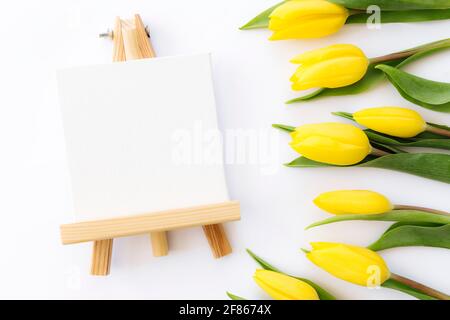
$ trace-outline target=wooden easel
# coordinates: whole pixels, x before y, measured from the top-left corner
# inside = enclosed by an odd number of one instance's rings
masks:
[[[91,274],[102,276],[109,274],[112,254],[113,238],[141,234],[150,233],[153,255],[159,257],[167,255],[169,249],[167,237],[167,231],[175,229],[201,225],[215,258],[219,258],[233,252],[221,223],[240,219],[239,202],[230,201],[225,203],[215,204],[210,204],[203,206],[170,210],[157,213],[142,214],[126,217],[75,223],[61,226],[61,236],[63,244],[70,244],[89,241],[93,241],[93,245],[91,269]],[[155,52],[149,40],[149,36],[139,15],[135,15],[134,19],[124,20],[117,17],[114,30],[110,35],[113,40],[113,62],[156,57]]]

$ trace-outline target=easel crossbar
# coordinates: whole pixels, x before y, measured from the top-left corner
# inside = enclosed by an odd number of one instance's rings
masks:
[[[169,210],[107,219],[81,222],[61,225],[60,229],[62,244],[71,244],[130,236],[134,235],[145,234],[156,231],[166,231],[183,228],[223,223],[233,221],[240,220],[240,209],[239,202],[235,201],[226,202],[193,207]]]

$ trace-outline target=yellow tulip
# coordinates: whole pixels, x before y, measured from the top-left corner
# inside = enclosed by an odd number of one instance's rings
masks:
[[[318,242],[311,244],[313,249],[307,254],[307,258],[320,268],[339,278],[361,286],[377,287],[390,278],[390,272],[382,257],[375,252],[366,248],[344,244],[334,243]]]
[[[423,118],[416,111],[404,108],[396,107],[380,107],[378,108],[370,108],[359,111],[353,114],[353,116],[356,122],[366,127],[375,131],[397,137],[406,138],[413,137],[426,130],[427,125]]]
[[[322,0],[291,0],[277,7],[270,15],[269,29],[274,32],[269,40],[297,39],[316,38],[323,37],[335,33],[340,30],[345,23],[349,15],[349,11],[345,7]]]
[[[314,199],[314,203],[320,208],[330,213],[338,215],[341,214],[381,214],[392,210],[393,206],[385,196],[376,192],[365,190],[341,190],[337,191],[333,191],[320,194],[317,198]]]
[[[336,88],[350,85],[362,79],[366,73],[369,65],[369,60],[361,49],[355,46],[347,44],[338,44],[314,50],[298,55],[291,60],[291,62],[300,65],[290,80],[292,83],[292,90],[304,90],[314,88]]]
[[[360,129],[352,125],[340,123],[323,123],[319,124],[310,124],[301,126],[295,129],[291,134],[292,140],[290,144],[293,149],[308,159],[324,163],[342,166],[356,164],[363,160],[371,151],[371,147],[368,139],[365,133]]]
[[[254,280],[262,289],[274,299],[279,300],[319,300],[319,297],[316,291],[312,286],[305,282],[300,280],[277,272],[266,270],[257,270],[254,275]]]

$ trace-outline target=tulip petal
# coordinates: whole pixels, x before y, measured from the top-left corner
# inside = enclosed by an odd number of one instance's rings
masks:
[[[300,280],[277,272],[266,270],[257,270],[254,275],[255,282],[267,293],[273,298],[277,300],[319,300],[318,294],[312,286]]]
[[[302,21],[276,30],[270,29],[274,31],[269,40],[276,40],[299,39],[307,39],[324,37],[335,33],[340,30],[345,23],[345,20],[338,16],[330,16],[325,18],[321,17],[312,17],[303,19]]]
[[[314,288],[318,295],[320,300],[336,300],[336,298],[317,284],[307,279],[297,277],[293,277],[301,281],[305,282],[310,285]],[[286,274],[276,268],[260,257],[258,256],[249,249],[245,249],[248,253],[262,268],[266,270],[273,271]]]
[[[370,150],[368,147],[342,143],[327,137],[310,137],[305,139],[300,143],[291,143],[292,148],[306,157],[317,161],[343,166],[359,163],[361,161],[369,154]]]
[[[366,146],[368,139],[362,130],[355,126],[349,124],[333,122],[327,122],[323,123],[313,124],[308,124],[300,126],[295,129],[295,135],[296,139],[302,139],[313,136],[318,136],[331,137],[343,143],[354,144],[361,146]]]
[[[333,214],[379,214],[387,212],[393,209],[393,206],[386,197],[379,193],[367,190],[340,190],[336,191],[333,191],[322,193],[312,201],[323,210]]]
[[[323,61],[315,64],[314,64],[302,69],[302,72],[296,72],[296,81],[293,85],[293,90],[304,90],[314,88],[336,88],[350,85],[362,79],[366,73],[369,61],[365,58],[357,57],[341,57]]]
[[[291,20],[300,20],[298,19],[311,16],[332,15],[348,15],[348,10],[344,7],[339,5],[333,4],[327,1],[317,0],[295,0],[291,1],[287,1],[283,4],[274,9],[269,16],[272,20],[274,18],[287,21]]]
[[[292,1],[288,1],[274,9],[270,15],[269,30],[275,31],[269,40],[313,38],[322,37],[336,32],[344,25],[349,14],[347,8],[326,1],[318,0],[296,0]]]
[[[312,242],[310,244],[313,250],[318,250],[331,248],[335,247],[339,245],[338,243],[324,242]]]
[[[309,65],[326,60],[331,59],[343,57],[360,57],[364,58],[366,57],[363,51],[359,48],[353,45],[349,44],[337,44],[305,52],[294,57],[290,61],[291,63],[298,64],[305,64]]]
[[[353,117],[356,122],[372,130],[393,136],[403,138],[410,138],[415,136],[424,131],[425,131],[427,124],[420,115],[416,111],[404,108],[394,107],[382,107],[378,108],[370,108],[358,111],[353,114]]]
[[[338,165],[349,165],[357,163],[363,160],[370,152],[371,148],[367,137],[362,130],[352,125],[340,123],[322,123],[320,124],[311,124],[298,127],[291,135],[293,139],[290,144],[292,148],[309,159],[321,162]]]
[[[359,285],[366,286],[380,285],[388,279],[389,279],[390,273],[383,259],[376,253],[366,248],[356,246],[332,243],[318,243],[311,246],[318,248],[311,251],[307,256],[312,262],[328,272],[339,278]]]

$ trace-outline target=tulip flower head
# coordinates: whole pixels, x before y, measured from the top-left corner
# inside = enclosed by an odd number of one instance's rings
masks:
[[[364,159],[367,155],[371,153],[371,146],[368,138],[362,130],[350,124],[336,123],[321,123],[319,124],[310,124],[297,127],[291,134],[292,140],[290,144],[293,149],[308,159],[324,163],[336,165],[340,166],[351,165],[358,163]]]
[[[276,8],[270,15],[269,29],[274,32],[269,40],[299,39],[316,38],[327,36],[340,30],[345,23],[349,15],[349,11],[345,7],[323,0],[291,0],[284,3]]]
[[[279,300],[319,300],[319,297],[315,289],[307,283],[298,279],[277,272],[266,270],[257,270],[254,275],[254,280],[262,289],[274,299]]]
[[[378,287],[390,278],[390,272],[382,257],[375,252],[366,248],[338,243],[317,242],[311,244],[313,250],[306,254],[307,258],[320,268],[341,279],[358,285],[370,287]]]
[[[425,131],[427,127],[426,123],[419,113],[413,110],[397,107],[381,107],[377,108],[370,108],[359,111],[353,114],[353,117],[357,123],[375,131],[397,137],[404,138],[411,138]]]
[[[338,44],[319,49],[314,50],[295,56],[290,62],[300,65],[290,80],[292,83],[292,90],[304,90],[314,88],[336,88],[350,85],[362,79],[366,73],[369,65],[369,60],[361,49],[355,46],[347,44]]]
[[[384,195],[368,190],[341,190],[337,191],[324,192],[314,199],[314,203],[323,210],[336,215],[345,214],[381,214],[393,210],[394,206],[390,202]]]

